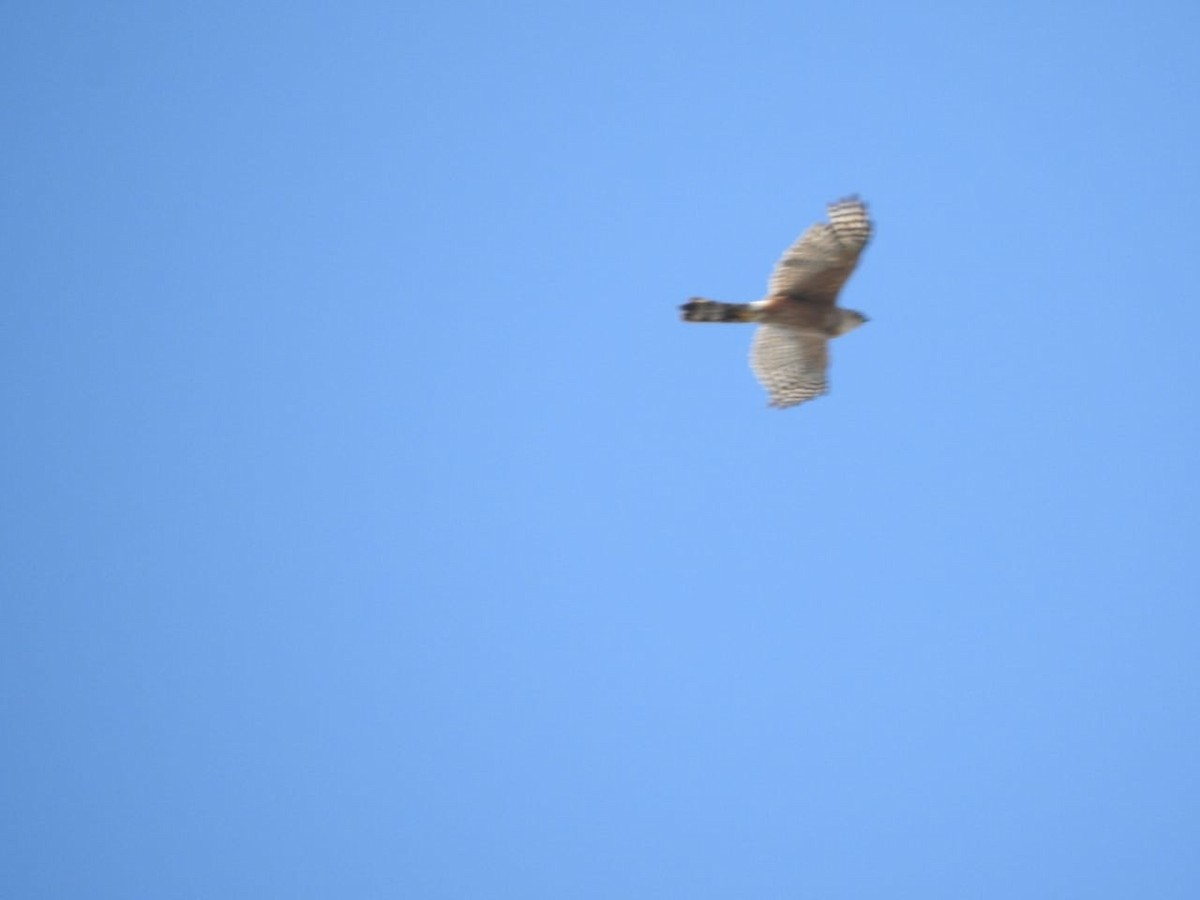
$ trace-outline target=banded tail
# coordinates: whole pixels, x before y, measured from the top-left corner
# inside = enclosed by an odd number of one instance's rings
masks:
[[[680,307],[683,321],[697,322],[738,323],[759,321],[761,303],[729,303],[700,298],[693,298]]]

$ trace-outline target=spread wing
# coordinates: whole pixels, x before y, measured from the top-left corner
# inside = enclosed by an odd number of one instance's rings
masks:
[[[790,407],[812,399],[827,392],[828,340],[818,335],[779,325],[763,324],[756,332],[751,351],[751,366],[760,382],[770,394],[770,405],[779,408]]]
[[[787,250],[776,266],[770,280],[768,294],[802,295],[808,300],[834,304],[842,287],[853,271],[862,251],[870,240],[872,225],[865,204],[856,197],[850,197],[828,205],[829,222],[814,224]]]

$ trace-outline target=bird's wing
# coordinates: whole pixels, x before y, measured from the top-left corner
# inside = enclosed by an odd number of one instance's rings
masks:
[[[850,197],[828,205],[829,222],[814,224],[790,246],[776,265],[769,282],[768,294],[802,295],[809,300],[834,304],[842,287],[853,271],[862,251],[870,240],[872,227],[865,204],[856,197]]]
[[[827,392],[828,340],[821,336],[780,325],[764,324],[756,332],[751,351],[751,366],[760,382],[769,393],[771,406],[783,409],[810,400]]]

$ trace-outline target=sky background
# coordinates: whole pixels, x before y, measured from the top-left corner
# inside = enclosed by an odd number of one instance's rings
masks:
[[[1194,3],[468,3],[5,3],[0,20],[0,370],[3,560],[0,570],[0,896],[16,898],[682,898],[1194,898],[1200,894],[1200,658],[1197,204],[1200,181],[1200,8]],[[877,234],[842,299],[872,322],[833,345],[832,394],[794,410],[771,411],[745,363],[752,328],[680,324],[676,307],[691,295],[756,300],[779,253],[835,199],[856,191],[870,203]]]

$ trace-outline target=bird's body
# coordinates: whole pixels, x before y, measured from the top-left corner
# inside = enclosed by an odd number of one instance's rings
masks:
[[[785,253],[772,273],[766,298],[757,302],[738,304],[695,298],[681,307],[685,322],[759,322],[751,354],[752,369],[771,397],[771,405],[782,408],[802,403],[827,392],[828,340],[846,333],[868,320],[862,313],[837,306],[837,297],[870,239],[872,226],[864,203],[853,197],[829,205],[829,222],[812,225]]]

